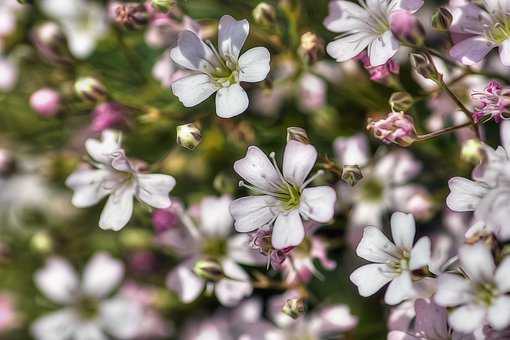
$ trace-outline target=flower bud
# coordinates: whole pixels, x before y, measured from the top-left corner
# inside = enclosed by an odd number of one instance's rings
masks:
[[[305,32],[301,37],[301,43],[299,49],[300,54],[305,58],[311,63],[312,63],[318,60],[320,56],[324,53],[324,41],[318,36],[314,33],[310,32]]]
[[[194,149],[201,143],[202,137],[200,130],[195,124],[191,123],[177,126],[177,143],[183,147],[192,150]]]
[[[345,182],[351,186],[355,186],[363,177],[363,174],[361,168],[357,165],[345,165],[342,167],[341,180]]]
[[[43,117],[49,118],[50,117],[54,117],[58,112],[60,108],[60,104],[61,100],[60,96],[58,92],[50,88],[42,88],[33,93],[30,98],[30,105],[33,110],[37,112]]]
[[[163,12],[167,12],[169,11],[171,7],[175,5],[175,0],[152,0],[151,3],[152,7],[158,11]]]
[[[216,261],[209,259],[203,259],[205,260],[200,260],[196,262],[193,268],[193,272],[198,276],[203,279],[208,281],[217,282],[225,277],[221,264]]]
[[[53,249],[53,241],[50,235],[45,231],[39,231],[33,235],[30,241],[31,248],[36,252],[39,253],[45,253],[43,254],[50,253]]]
[[[367,130],[371,131],[376,138],[381,140],[386,143],[394,143],[404,147],[412,144],[417,138],[415,127],[412,117],[402,112],[391,112],[386,118],[373,120],[369,120],[367,127]]]
[[[91,128],[94,132],[101,132],[107,129],[114,128],[124,125],[127,121],[126,116],[126,111],[125,107],[120,104],[116,102],[107,102],[99,104],[92,113],[92,117]]]
[[[441,7],[433,14],[432,19],[432,26],[435,30],[443,32],[444,31],[448,31],[452,23],[453,19],[453,17],[450,11],[445,7]]]
[[[402,42],[413,45],[422,45],[425,39],[425,30],[420,22],[411,12],[404,10],[400,10],[393,12],[390,18],[390,25],[391,31],[396,38]]]
[[[96,79],[91,77],[85,77],[77,80],[74,85],[76,94],[83,99],[94,102],[105,101],[108,97],[107,91],[103,84]]]
[[[119,24],[127,28],[132,29],[137,29],[143,26],[148,23],[149,19],[149,15],[147,11],[147,7],[143,4],[135,3],[118,4],[115,9],[115,21]]]
[[[414,101],[411,95],[407,92],[401,91],[403,92],[396,92],[391,95],[389,101],[389,103],[393,111],[405,111],[409,110],[412,106],[414,102]]]
[[[304,302],[303,299],[299,298],[294,298],[292,299],[288,299],[282,308],[282,312],[287,315],[293,319],[296,319],[303,315],[305,310],[304,306]]]
[[[427,79],[429,79],[439,84],[442,82],[442,76],[436,68],[430,55],[424,52],[415,52],[410,54],[410,58],[411,64],[417,73]]]
[[[174,228],[177,226],[180,220],[178,215],[177,208],[176,210],[174,201],[169,208],[163,209],[155,209],[152,214],[152,223],[156,232],[158,234]]]
[[[213,186],[218,192],[223,193],[230,194],[234,192],[236,187],[236,186],[232,178],[232,176],[229,176],[223,173],[221,173],[216,176],[215,177],[213,181]]]
[[[258,24],[266,26],[270,26],[276,22],[276,12],[275,8],[271,5],[264,2],[260,2],[254,9],[252,13],[255,21]]]
[[[310,140],[307,133],[305,129],[298,127],[290,127],[288,128],[287,129],[287,142],[293,140],[297,141],[304,144],[310,144]]]

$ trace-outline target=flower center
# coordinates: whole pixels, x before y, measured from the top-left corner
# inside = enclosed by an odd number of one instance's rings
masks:
[[[227,252],[227,243],[225,239],[221,238],[213,238],[205,240],[202,246],[202,250],[203,254],[209,257],[216,259],[226,256]]]
[[[282,192],[280,197],[279,198],[282,203],[282,206],[285,211],[289,211],[299,207],[300,203],[301,192],[300,188],[296,186],[289,183],[287,185],[287,190],[286,192]]]
[[[99,309],[99,301],[95,299],[88,297],[82,297],[79,301],[77,305],[78,309],[78,311],[81,317],[86,320],[94,319],[98,315]]]
[[[375,179],[368,179],[368,180],[364,182],[362,187],[361,188],[361,193],[363,198],[369,201],[379,201],[383,198],[384,190],[384,185],[379,181]]]
[[[487,306],[491,305],[495,297],[497,297],[498,293],[497,287],[492,283],[483,283],[476,286],[476,297],[479,302]]]
[[[506,40],[510,38],[510,17],[505,17],[498,21],[487,33],[487,38],[497,44],[501,44],[502,43]]]
[[[402,250],[401,251],[401,256],[399,259],[392,262],[389,265],[394,271],[395,272],[400,274],[401,273],[405,271],[409,270],[410,251],[404,249]]]

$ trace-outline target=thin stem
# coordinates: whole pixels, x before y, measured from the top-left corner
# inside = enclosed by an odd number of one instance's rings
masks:
[[[429,133],[428,134],[418,135],[416,141],[424,141],[432,139],[441,135],[449,133],[453,131],[467,127],[469,127],[473,126],[473,122],[468,122],[466,123],[446,128]]]
[[[478,131],[477,125],[473,118],[473,114],[450,89],[444,81],[441,81],[441,86],[444,90],[456,104],[466,116],[469,119],[478,139],[480,138],[479,129]]]

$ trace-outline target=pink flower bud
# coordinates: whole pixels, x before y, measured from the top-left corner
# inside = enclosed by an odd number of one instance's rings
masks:
[[[54,117],[58,112],[60,108],[61,100],[60,94],[56,91],[50,88],[42,88],[33,93],[30,98],[30,105],[33,110],[37,112],[43,117],[47,118]]]
[[[127,121],[125,114],[125,108],[121,104],[114,102],[107,102],[101,104],[96,107],[92,114],[93,118],[91,125],[92,130],[96,132],[100,132],[107,129],[124,125]]]
[[[414,124],[412,117],[402,112],[390,112],[386,118],[375,120],[369,120],[367,129],[372,132],[375,137],[386,143],[394,143],[403,146],[410,146],[417,138]]]
[[[394,36],[402,42],[414,45],[421,45],[425,38],[425,31],[422,25],[419,21],[411,12],[403,10],[399,10],[392,13],[390,19],[390,24],[391,30]]]

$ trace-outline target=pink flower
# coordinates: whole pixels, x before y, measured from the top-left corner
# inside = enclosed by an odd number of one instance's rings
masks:
[[[114,102],[106,102],[98,105],[92,113],[93,118],[92,120],[91,127],[94,132],[101,132],[108,129],[118,127],[123,125],[128,121],[125,114],[126,110],[121,104]]]
[[[355,58],[361,61],[365,69],[369,72],[371,80],[380,82],[385,80],[389,77],[394,74],[398,74],[400,70],[400,65],[392,59],[390,59],[385,63],[381,65],[377,66],[372,66],[369,58],[367,52],[363,51]]]
[[[394,143],[403,146],[410,146],[416,139],[416,132],[412,117],[401,112],[391,112],[386,118],[370,121],[367,127],[368,130],[372,132],[375,137],[386,143]]]
[[[58,112],[60,108],[60,104],[61,100],[60,96],[58,92],[50,88],[41,88],[32,94],[30,98],[30,104],[33,110],[37,112],[42,116],[47,118],[54,117]]]
[[[5,294],[0,294],[0,334],[5,331],[11,329],[16,326],[18,322],[18,318],[17,318],[13,300],[9,295]]]
[[[490,81],[485,89],[480,91],[472,90],[471,97],[479,103],[475,108],[473,115],[473,117],[478,123],[483,117],[490,116],[498,123],[510,117],[510,92],[508,88],[504,88],[498,81]]]

